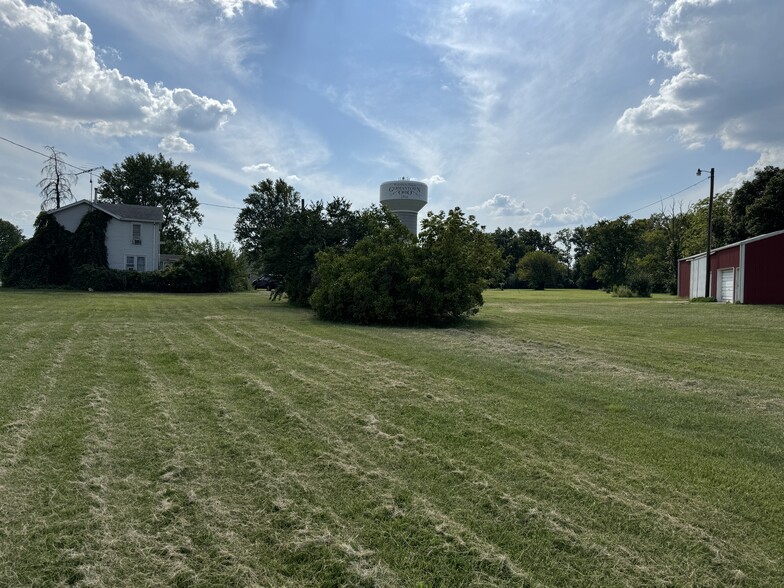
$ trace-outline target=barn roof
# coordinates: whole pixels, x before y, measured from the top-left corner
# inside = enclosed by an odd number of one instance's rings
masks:
[[[734,243],[711,249],[711,253],[731,248],[780,235],[784,234],[784,230],[780,230],[739,241]],[[680,261],[687,261],[700,258],[705,256],[707,252],[703,252],[690,256],[678,259]]]

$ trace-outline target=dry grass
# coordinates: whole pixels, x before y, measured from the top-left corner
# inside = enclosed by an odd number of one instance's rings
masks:
[[[222,296],[164,296],[0,291],[0,358],[4,374],[0,406],[0,585],[17,586],[529,586],[779,586],[783,570],[784,470],[784,313],[778,308],[659,304],[665,299],[626,301],[595,293],[493,292],[480,316],[454,329],[365,328],[316,322],[310,313],[250,293]]]

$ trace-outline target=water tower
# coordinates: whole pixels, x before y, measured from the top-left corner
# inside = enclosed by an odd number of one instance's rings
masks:
[[[380,185],[380,203],[390,209],[413,234],[417,234],[418,223],[417,214],[427,204],[428,186],[422,182],[403,179],[385,182]]]

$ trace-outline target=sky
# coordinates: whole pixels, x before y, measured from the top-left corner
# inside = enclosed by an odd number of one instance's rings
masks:
[[[140,0],[129,2],[82,0],[47,2],[0,0],[0,218],[17,224],[29,238],[41,204],[39,183],[47,145],[67,154],[66,161],[83,170],[111,166],[136,153],[159,153],[190,168],[204,221],[192,234],[232,241],[235,219],[253,185],[266,178],[283,178],[310,201],[344,197],[357,209],[378,203],[380,183],[405,177],[428,183],[430,200],[422,213],[460,207],[488,228],[535,228],[545,233],[626,214],[642,218],[674,205],[679,209],[708,196],[707,174],[697,178],[695,170],[715,168],[716,191],[732,188],[752,176],[756,165],[784,165],[784,2],[777,0]],[[90,198],[90,173],[81,173],[72,189],[77,199]]]

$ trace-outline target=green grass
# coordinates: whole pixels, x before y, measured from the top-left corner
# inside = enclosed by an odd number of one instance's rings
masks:
[[[194,296],[0,291],[0,586],[550,586],[782,586],[784,559],[784,308],[681,303],[672,298],[618,299],[595,291],[487,292],[485,309],[467,323],[451,329],[369,328],[318,322],[312,314],[254,293]]]

